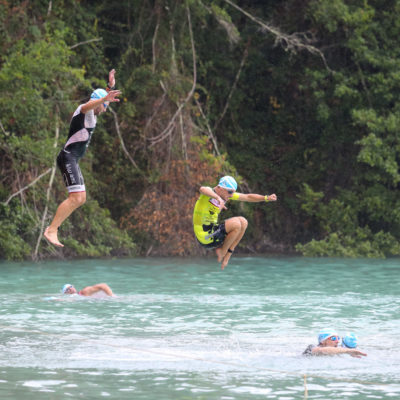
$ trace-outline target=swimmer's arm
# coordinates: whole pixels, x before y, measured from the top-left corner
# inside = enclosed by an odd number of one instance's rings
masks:
[[[90,100],[86,103],[82,105],[81,110],[82,113],[85,114],[90,111],[94,109],[100,105],[105,102],[117,102],[121,101],[117,98],[121,93],[121,91],[117,90],[110,90],[106,96],[100,99]]]
[[[271,201],[275,201],[278,199],[277,198],[276,194],[267,195],[253,194],[252,193],[248,194],[238,193],[234,193],[232,196],[232,200],[235,200],[249,202],[258,202]],[[238,195],[238,197],[236,196],[234,195]]]
[[[344,354],[348,354],[352,356],[352,357],[361,358],[361,356],[367,356],[367,354],[360,351],[356,349],[351,349],[339,347],[314,347],[312,350],[312,354],[315,355],[331,355]]]
[[[80,293],[85,296],[90,296],[97,292],[101,290],[105,292],[108,296],[114,296],[112,291],[110,287],[105,283],[101,283],[95,285],[86,287],[83,289],[82,289]]]

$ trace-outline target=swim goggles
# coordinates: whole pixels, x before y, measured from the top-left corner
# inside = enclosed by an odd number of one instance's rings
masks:
[[[340,337],[338,336],[332,336],[327,339],[330,339],[332,341],[340,341]]]

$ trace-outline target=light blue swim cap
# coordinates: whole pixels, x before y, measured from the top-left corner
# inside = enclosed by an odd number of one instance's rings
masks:
[[[73,285],[69,284],[65,284],[62,288],[62,292],[64,295],[66,291],[71,287],[73,287]]]
[[[319,344],[325,340],[326,339],[332,336],[338,336],[338,335],[335,330],[328,328],[321,330],[318,335],[318,342]]]
[[[107,91],[103,89],[99,88],[95,90],[92,93],[90,98],[93,99],[100,99],[106,96],[107,96]]]
[[[345,335],[342,340],[342,347],[352,348],[356,348],[357,347],[358,337],[353,333],[349,333]]]
[[[229,176],[225,176],[221,178],[218,184],[218,186],[219,186],[226,189],[235,190],[236,192],[237,188],[237,183],[235,179],[233,177]]]

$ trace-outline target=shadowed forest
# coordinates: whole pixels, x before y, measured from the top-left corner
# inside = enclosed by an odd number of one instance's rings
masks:
[[[239,191],[278,195],[277,203],[231,204],[221,217],[244,215],[249,221],[249,227],[237,253],[298,253],[310,256],[384,257],[400,254],[400,201],[399,197],[400,125],[400,1],[340,0],[147,0],[24,0],[0,0],[0,259],[30,259],[142,255],[205,255],[193,237],[192,211],[201,185],[216,186],[220,175],[233,175],[239,182]],[[54,159],[66,141],[70,119],[77,105],[87,102],[93,89],[106,86],[109,69],[116,68],[116,88],[122,91],[121,102],[111,104],[107,113],[101,115],[86,155],[80,162],[88,195],[87,202],[62,225],[58,236],[65,246],[62,250],[50,246],[41,236],[67,193]]]

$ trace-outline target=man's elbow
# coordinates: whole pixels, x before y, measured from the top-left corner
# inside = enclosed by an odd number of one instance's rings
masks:
[[[200,193],[205,194],[205,192],[210,188],[203,186],[201,186],[199,190]]]

